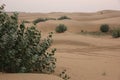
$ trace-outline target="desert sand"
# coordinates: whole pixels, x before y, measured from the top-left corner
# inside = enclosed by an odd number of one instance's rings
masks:
[[[54,42],[53,43],[52,47],[57,48],[57,51],[55,55],[57,59],[57,63],[55,73],[50,75],[44,74],[31,74],[33,73],[27,74],[11,74],[1,73],[0,76],[0,80],[62,80],[58,75],[65,69],[67,70],[67,74],[71,77],[70,80],[120,80],[120,38],[116,39],[115,39],[110,36],[99,36],[99,37],[88,35],[83,35],[79,34],[81,31],[82,30],[90,32],[99,31],[99,28],[101,24],[109,24],[111,28],[118,27],[120,27],[120,11],[106,10],[102,11],[100,11],[93,13],[62,13],[58,12],[48,13],[20,13],[19,17],[20,21],[23,20],[33,21],[35,19],[40,17],[45,18],[47,17],[52,18],[57,18],[64,15],[68,16],[73,19],[69,20],[60,20],[62,21],[56,20],[52,20],[44,22],[37,24],[37,28],[41,31],[43,36],[45,37],[49,32],[54,32],[53,37]],[[55,27],[60,24],[64,24],[66,25],[68,29],[65,33],[60,33],[62,34],[55,33]],[[31,25],[32,24],[27,24],[27,26]]]

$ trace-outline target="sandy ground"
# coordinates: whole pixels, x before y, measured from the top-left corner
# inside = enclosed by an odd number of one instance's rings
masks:
[[[67,72],[71,77],[71,79],[69,80],[120,80],[120,68],[119,70],[120,64],[120,45],[119,40],[113,39],[112,38],[110,39],[99,38],[88,36],[79,35],[71,34],[64,34],[66,35],[61,34],[56,36],[55,37],[55,43],[54,43],[56,48],[58,49],[56,54],[57,58],[58,59],[56,72],[58,72],[63,69],[65,69],[69,72]]]
[[[88,35],[83,35],[77,34],[82,31],[80,30],[89,31],[99,31],[99,27],[100,25],[105,23],[109,24],[111,28],[115,27],[119,27],[120,25],[119,20],[120,22],[120,11],[116,11],[104,10],[106,11],[101,11],[94,13],[50,13],[46,14],[40,13],[21,13],[19,17],[20,17],[20,20],[24,20],[23,19],[31,21],[39,17],[48,17],[57,18],[63,15],[66,15],[73,19],[71,20],[64,20],[60,21],[56,20],[55,21],[51,20],[51,21],[44,22],[37,24],[37,28],[41,31],[42,31],[43,35],[47,35],[45,34],[52,31],[54,32],[55,27],[59,24],[64,24],[68,26],[68,28],[67,32],[60,34],[55,33],[53,36],[53,38],[54,42],[52,47],[58,48],[57,49],[57,51],[55,55],[57,59],[57,67],[55,73],[51,75],[43,74],[2,74],[1,72],[0,76],[0,80],[59,80],[61,79],[57,76],[65,69],[67,70],[67,74],[72,78],[69,80],[120,80],[120,38],[116,39],[114,39],[110,36],[106,36],[96,37]],[[30,24],[26,25],[29,26],[29,25]],[[100,13],[102,12],[103,14]]]
[[[53,75],[41,74],[31,74],[33,73],[24,74],[20,73],[16,74],[5,74],[1,73],[0,76],[0,80],[63,80],[58,77]]]

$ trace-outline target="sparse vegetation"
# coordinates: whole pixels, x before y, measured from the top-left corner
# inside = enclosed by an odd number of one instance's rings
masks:
[[[62,16],[57,19],[59,20],[70,19],[72,19],[67,16]]]
[[[30,23],[30,21],[25,20],[22,22],[26,23]]]
[[[57,20],[54,18],[39,18],[33,21],[34,26],[35,25],[40,22],[44,22],[50,20]]]
[[[46,18],[46,20],[56,20],[56,18]]]
[[[107,33],[97,32],[91,32],[83,31],[82,33],[82,31],[78,34],[87,35],[98,36],[102,36],[111,35],[109,33],[105,34]]]
[[[104,24],[100,26],[100,31],[103,32],[108,32],[109,30],[109,25],[108,24]]]
[[[47,21],[47,18],[39,18],[33,21],[34,26],[35,25],[40,22],[44,22]]]
[[[67,29],[67,27],[63,24],[61,24],[57,26],[55,30],[57,33],[62,33],[66,31]]]
[[[54,54],[56,50],[57,49],[52,49],[49,53],[48,49],[50,47],[52,43],[52,33],[50,33],[46,39],[41,39],[41,33],[37,30],[35,26],[28,27],[26,28],[23,21],[19,26],[18,21],[18,14],[16,13],[10,16],[6,13],[1,10],[0,13],[0,72],[10,72],[14,73],[19,72],[35,72],[46,73],[50,73],[54,72],[54,70],[56,66],[56,57],[55,59]]]
[[[68,74],[67,76],[66,70],[64,70],[59,74],[61,75],[59,75],[62,79],[67,80],[71,78]]]
[[[102,76],[106,76],[106,72],[104,72],[103,71]]]
[[[120,36],[120,28],[115,28],[112,32],[112,37],[115,38],[119,38]]]
[[[85,31],[83,30],[81,30],[81,33]]]

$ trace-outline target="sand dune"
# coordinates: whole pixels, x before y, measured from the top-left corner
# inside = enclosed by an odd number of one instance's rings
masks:
[[[20,13],[19,18],[20,16],[20,20],[25,20],[32,21],[38,18],[56,18],[56,19],[60,17],[60,16],[64,16],[64,15],[69,17],[72,19],[70,20],[52,20],[45,22],[40,23],[37,25],[39,30],[43,31],[44,32],[48,32],[46,33],[53,31],[54,31],[55,27],[60,24],[65,24],[68,28],[68,32],[77,33],[81,32],[81,30],[88,31],[88,32],[93,31],[99,31],[99,28],[101,24],[109,24],[111,28],[112,26],[112,28],[115,27],[119,27],[120,25],[119,20],[120,22],[120,11],[108,10],[102,10],[104,11],[100,11],[93,13],[65,13],[61,12],[45,13]]]
[[[110,36],[98,37],[76,34],[77,33],[81,32],[81,30],[88,31],[88,32],[99,31],[99,28],[101,24],[105,24],[105,23],[109,24],[111,28],[116,27],[120,27],[120,22],[119,24],[120,18],[120,11],[108,10],[102,10],[104,11],[100,11],[93,13],[65,13],[61,12],[43,13],[20,13],[20,17],[19,15],[20,20],[24,20],[23,19],[30,21],[33,21],[34,19],[42,17],[43,18],[47,17],[52,18],[57,18],[61,16],[65,15],[73,19],[69,20],[52,20],[44,22],[42,22],[38,24],[37,25],[38,30],[42,31],[44,38],[47,34],[45,33],[48,33],[52,31],[54,32],[53,39],[54,40],[53,45],[52,47],[58,48],[55,56],[57,57],[57,67],[55,73],[51,75],[41,74],[0,74],[0,80],[59,80],[61,79],[57,76],[65,69],[67,70],[67,74],[72,78],[69,80],[120,80],[120,38],[116,39],[114,39]],[[68,28],[67,32],[61,34],[55,33],[55,29],[58,24],[65,24]],[[27,24],[30,25],[32,24]]]
[[[119,71],[120,63],[120,55],[119,53],[120,49],[120,45],[119,40],[111,39],[113,38],[108,39],[100,38],[93,37],[80,35],[70,34],[58,34],[54,36],[54,47],[58,48],[57,49],[57,53],[56,55],[58,60],[57,64],[57,69],[56,69],[58,73],[55,74],[57,74],[59,73],[61,69],[67,69],[68,73],[71,77],[71,79],[69,80],[119,80],[120,78],[120,69]]]

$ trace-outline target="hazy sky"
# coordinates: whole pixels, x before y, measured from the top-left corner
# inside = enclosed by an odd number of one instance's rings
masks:
[[[90,12],[102,10],[112,10],[110,9],[115,10],[120,10],[120,0],[0,0],[0,4],[4,3],[5,5],[6,3],[6,7],[5,10],[8,11],[14,11],[29,12]]]

